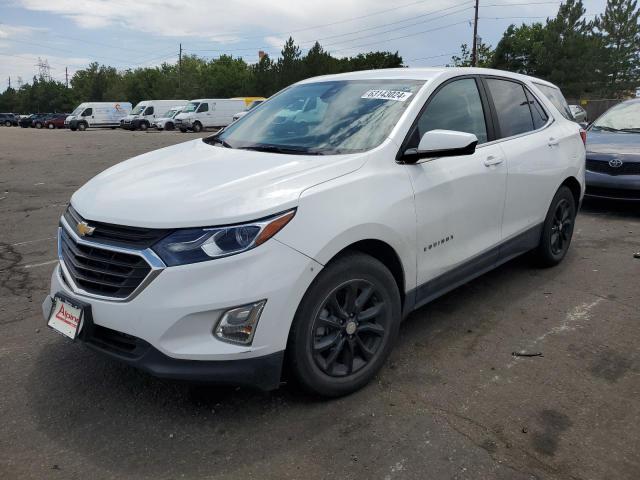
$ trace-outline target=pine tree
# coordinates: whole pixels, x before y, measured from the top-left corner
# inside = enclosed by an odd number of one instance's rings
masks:
[[[640,9],[638,9],[637,0],[608,0],[605,12],[596,19],[594,26],[595,30],[600,37],[604,53],[604,61],[606,76],[605,80],[609,95],[623,96],[626,92],[640,85]]]

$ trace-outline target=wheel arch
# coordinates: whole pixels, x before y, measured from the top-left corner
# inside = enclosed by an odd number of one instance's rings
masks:
[[[565,179],[560,186],[567,186],[571,191],[575,201],[576,210],[580,204],[580,202],[582,195],[582,188],[580,183],[575,177],[571,176]]]
[[[349,252],[359,252],[370,256],[381,262],[391,273],[396,281],[401,299],[401,304],[404,304],[406,287],[405,270],[398,254],[394,248],[388,243],[378,239],[370,238],[354,242],[346,246],[339,251],[327,262],[330,263],[339,257]]]

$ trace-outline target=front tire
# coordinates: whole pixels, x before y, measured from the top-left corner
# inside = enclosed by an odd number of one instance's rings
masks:
[[[145,121],[144,121],[140,123],[139,128],[141,131],[145,131],[147,130],[149,126],[147,122]]]
[[[201,123],[197,122],[195,122],[192,128],[195,133],[197,133],[201,132],[203,128]]]
[[[83,122],[80,122],[77,127],[79,131],[85,131],[87,128],[87,124]]]
[[[565,257],[570,245],[574,228],[577,211],[575,199],[570,189],[566,186],[561,186],[556,193],[552,201],[544,223],[539,245],[536,251],[536,256],[539,264],[544,267],[550,267],[559,264]]]
[[[299,306],[294,319],[288,342],[288,359],[292,372],[299,383],[306,391],[323,396],[336,397],[352,393],[367,384],[381,368],[389,354],[397,337],[401,316],[401,303],[398,287],[392,274],[380,261],[367,255],[355,252],[346,254],[331,262],[318,276],[309,288]]]
[[[50,129],[54,129],[56,128],[54,124],[53,123],[49,123],[47,128]]]
[[[4,125],[7,127],[11,127],[12,125],[12,123],[11,122],[7,120],[7,121],[4,122]]]
[[[172,131],[175,128],[173,123],[171,122],[167,122],[165,125],[164,129],[168,131]]]

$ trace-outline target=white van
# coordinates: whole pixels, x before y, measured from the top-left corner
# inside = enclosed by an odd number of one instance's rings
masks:
[[[90,127],[107,127],[114,128],[118,127],[122,118],[131,112],[132,106],[130,102],[86,102],[80,104],[65,120],[65,126],[74,131],[77,130],[83,131]]]
[[[130,114],[120,120],[120,127],[131,130],[146,130],[155,123],[156,119],[159,118],[171,108],[177,106],[184,107],[188,102],[188,100],[146,100],[138,103]]]
[[[245,108],[245,101],[242,99],[197,99],[189,102],[182,112],[175,117],[175,126],[183,132],[190,130],[196,132],[200,132],[203,128],[216,127],[224,127],[232,123],[234,114]]]

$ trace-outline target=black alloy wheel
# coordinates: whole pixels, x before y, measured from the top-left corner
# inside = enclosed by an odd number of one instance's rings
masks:
[[[385,303],[375,286],[366,280],[354,279],[339,286],[325,299],[314,322],[312,344],[313,357],[316,364],[323,372],[332,377],[341,377],[357,372],[369,363],[375,356],[379,349],[385,334]]]
[[[574,229],[577,208],[575,199],[570,189],[566,186],[561,186],[556,193],[552,201],[545,220],[539,244],[536,251],[536,255],[541,265],[547,267],[556,265],[561,262],[566,255],[570,245]]]
[[[388,268],[377,259],[360,252],[347,252],[328,263],[318,274],[306,292],[298,307],[290,332],[287,349],[287,364],[300,386],[313,394],[330,397],[342,396],[356,391],[368,383],[380,369],[391,351],[398,332],[401,316],[401,303],[398,285]]]
[[[555,255],[559,255],[565,251],[570,241],[573,227],[572,209],[567,199],[561,199],[558,203],[554,214],[552,230],[550,238],[550,244],[551,252]]]

